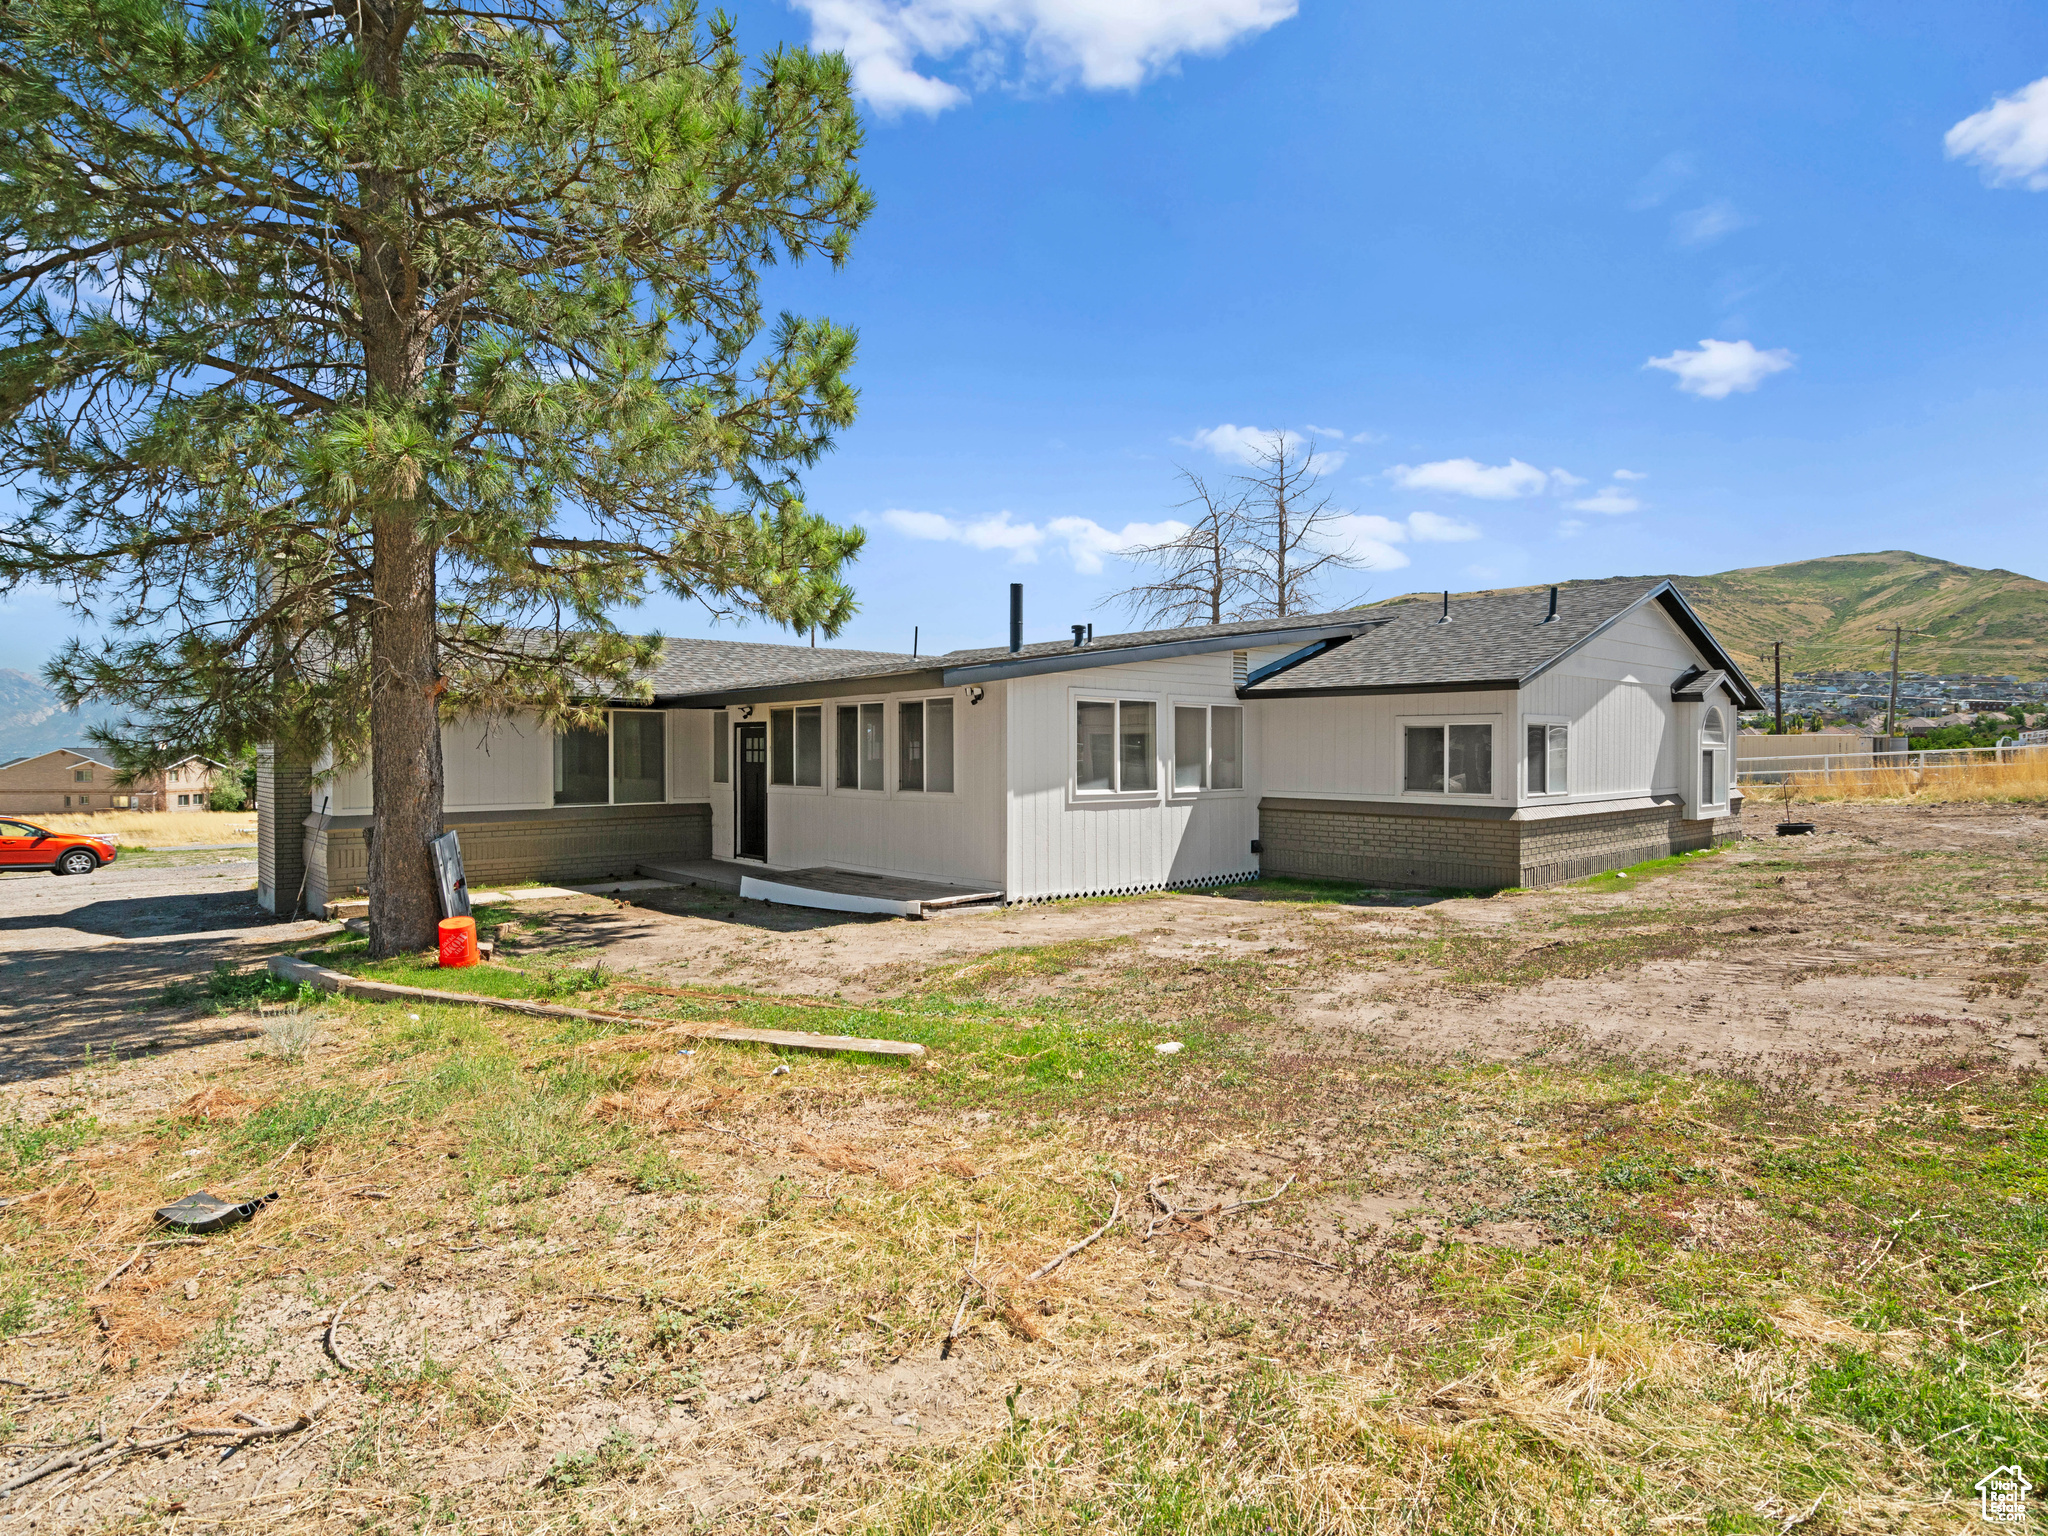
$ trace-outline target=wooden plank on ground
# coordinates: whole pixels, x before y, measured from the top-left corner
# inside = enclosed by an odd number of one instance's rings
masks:
[[[670,1029],[679,1028],[673,1021],[653,1021],[641,1015],[613,1011],[582,1009],[438,989],[413,987],[352,976],[285,955],[270,957],[269,970],[280,979],[367,1000],[394,1002],[423,1002],[486,1007],[533,1016],[645,1026],[657,1022]],[[712,1020],[681,1025],[694,1037],[728,1043],[756,1044],[826,1053],[857,1053],[918,1059],[926,1054],[922,1044],[795,1031],[733,1027]]]

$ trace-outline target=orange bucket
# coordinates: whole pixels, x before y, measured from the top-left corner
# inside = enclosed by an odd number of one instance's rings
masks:
[[[461,916],[442,919],[438,925],[439,962],[442,967],[464,967],[476,965],[479,960],[476,923],[473,917]]]

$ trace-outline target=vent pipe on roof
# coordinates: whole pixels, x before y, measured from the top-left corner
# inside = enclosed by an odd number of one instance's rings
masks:
[[[1450,611],[1450,593],[1446,590],[1443,594],[1443,603],[1442,614],[1438,622],[1443,625],[1452,622]]]
[[[1547,617],[1541,622],[1545,624],[1558,622],[1558,586],[1552,585],[1549,590],[1549,604]]]
[[[1077,649],[1084,644],[1086,633],[1088,626],[1079,622],[1070,626],[1073,638],[1073,644]]]
[[[1010,588],[1010,616],[1009,649],[1012,654],[1021,651],[1023,640],[1023,583],[1011,583]]]

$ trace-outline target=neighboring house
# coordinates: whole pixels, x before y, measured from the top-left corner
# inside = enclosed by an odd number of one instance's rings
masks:
[[[705,640],[668,642],[647,704],[619,704],[600,732],[550,732],[529,716],[445,727],[446,825],[460,831],[470,880],[609,878],[642,865],[714,857],[781,871],[821,868],[938,880],[1023,901],[1294,875],[1391,885],[1489,887],[1552,883],[1733,836],[1735,710],[1762,707],[1755,690],[1670,583],[1645,578],[1542,594],[1497,595],[1020,646],[925,657]],[[374,817],[367,769],[291,763],[266,749],[259,760],[259,899],[274,912],[317,907],[362,885]]]
[[[76,814],[128,808],[132,792],[124,788],[117,790],[113,782],[117,771],[98,749],[78,747],[54,749],[0,764],[0,813],[28,816],[68,812]]]
[[[80,747],[51,750],[0,764],[0,812],[24,815],[60,813],[97,813],[110,810],[181,811],[206,809],[216,774],[227,770],[204,757],[189,757],[169,766],[163,773],[139,778],[126,786],[115,783],[117,770],[99,749]]]

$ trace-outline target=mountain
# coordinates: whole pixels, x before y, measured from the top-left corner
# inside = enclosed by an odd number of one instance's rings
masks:
[[[1696,576],[1669,576],[1755,681],[1769,678],[1772,640],[1784,641],[1785,673],[1839,669],[1885,670],[1890,664],[1891,625],[1904,625],[1901,670],[1935,674],[1969,672],[2032,679],[2048,678],[2048,582],[2000,569],[1982,570],[1902,550],[1838,556]],[[1435,594],[1418,594],[1389,601],[1429,600]],[[1598,582],[1571,582],[1561,587],[1596,586]]]
[[[35,676],[11,669],[0,669],[0,762],[57,748],[87,745],[90,727],[117,719],[119,712],[102,708],[88,708],[75,713],[66,712],[57,696]]]

